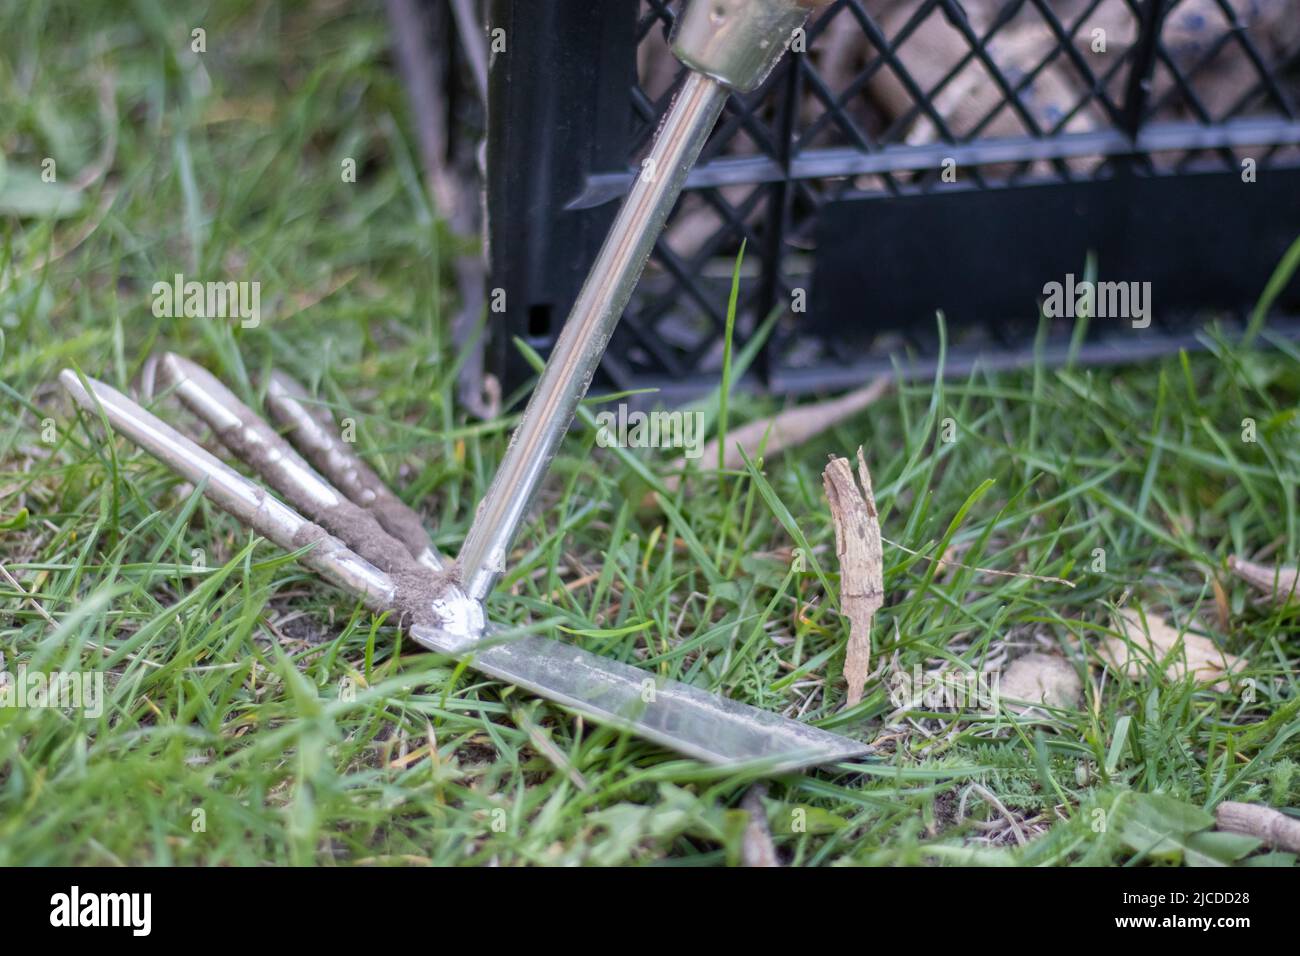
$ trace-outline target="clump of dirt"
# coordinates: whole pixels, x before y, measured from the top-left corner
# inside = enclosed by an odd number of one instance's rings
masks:
[[[430,546],[428,536],[418,516],[406,505],[381,485],[368,487],[377,496],[370,509],[376,516],[380,525],[394,537],[402,542],[411,554],[417,555]]]
[[[438,573],[419,563],[383,532],[370,532],[366,542],[366,550],[384,554],[383,566],[372,560],[357,544],[357,530],[352,531],[352,537],[336,536],[324,527],[309,521],[303,524],[293,536],[292,543],[295,548],[314,547],[303,558],[304,563],[323,574],[330,548],[327,543],[350,548],[388,574],[395,586],[393,605],[403,626],[414,624],[436,626],[440,623],[431,608],[455,582],[454,576],[447,572]],[[350,523],[345,517],[343,524]]]
[[[386,532],[373,515],[340,495],[337,505],[323,509],[311,495],[300,490],[283,462],[282,452],[274,452],[263,440],[251,439],[251,432],[261,426],[261,422],[237,410],[242,424],[219,430],[218,438],[232,453],[276,488],[295,509],[317,522],[372,564],[389,573],[396,573],[411,556],[405,545]]]
[[[393,605],[403,625],[416,624],[435,626],[439,623],[432,610],[434,604],[456,580],[452,572],[435,573],[414,558],[429,544],[418,517],[390,493],[377,495],[372,511],[362,508],[339,493],[337,503],[323,509],[317,499],[299,487],[294,474],[285,464],[286,449],[277,450],[256,433],[265,431],[265,425],[244,408],[234,410],[241,423],[218,431],[217,438],[237,457],[280,492],[289,504],[309,519],[292,538],[296,547],[314,546],[304,560],[314,570],[328,575],[328,553],[343,545],[391,577],[395,586]],[[399,535],[390,534],[384,526],[399,530]]]
[[[322,527],[307,520],[296,532],[290,541],[295,548],[303,548],[328,539],[332,536]],[[314,552],[309,552],[304,563],[311,563],[310,558]]]
[[[432,610],[434,603],[444,595],[452,583],[448,575],[435,572],[412,560],[407,567],[392,573],[397,586],[394,603],[404,623],[417,624],[434,627],[441,623]]]
[[[396,573],[415,561],[402,544],[387,533],[371,515],[350,502],[342,500],[337,506],[320,510],[315,517],[353,550],[380,569],[390,573]]]

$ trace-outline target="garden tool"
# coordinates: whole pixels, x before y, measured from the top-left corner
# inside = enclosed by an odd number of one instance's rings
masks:
[[[113,388],[65,369],[59,379],[79,405],[201,488],[210,500],[269,540],[297,553],[304,564],[379,612],[393,611],[418,643],[435,652],[466,659],[475,670],[542,696],[591,719],[625,730],[705,762],[777,772],[850,758],[869,749],[855,741],[688,686],[522,629],[496,628],[485,621],[483,602],[504,567],[505,555],[583,395],[658,233],[730,90],[752,90],[773,66],[811,5],[793,0],[696,0],[678,22],[674,49],[691,71],[609,235],[454,564],[438,554],[418,518],[333,431],[333,423],[314,410],[304,388],[278,372],[267,383],[267,406],[288,440],[204,369],[175,354],[163,355],[154,368],[156,381],[208,424],[220,442],[285,499],[274,496]]]
[[[284,498],[275,497],[112,387],[65,369],[60,381],[80,406],[202,489],[210,500],[272,542],[291,551],[304,551],[298,559],[330,582],[356,596],[376,612],[394,611],[416,642],[433,651],[468,660],[473,669],[542,696],[594,720],[621,728],[706,762],[729,765],[748,764],[775,772],[851,757],[865,751],[860,743],[672,681],[660,681],[651,673],[527,631],[490,627],[485,622],[481,603],[466,596],[428,538],[417,515],[391,493],[310,405],[303,387],[278,372],[268,382],[267,403],[273,417],[287,426],[292,445],[205,369],[171,353],[157,362],[157,382],[209,425],[218,440]]]

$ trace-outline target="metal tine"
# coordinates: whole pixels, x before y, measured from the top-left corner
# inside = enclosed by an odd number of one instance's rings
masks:
[[[94,379],[86,379],[89,390],[74,370],[62,370],[58,379],[78,404],[93,416],[104,415],[112,429],[163,462],[177,474],[196,485],[204,481],[204,495],[222,509],[280,547],[292,551],[314,544],[299,560],[328,581],[362,598],[370,609],[381,611],[391,608],[398,590],[394,579],[253,482],[240,475],[230,467],[117,390]]]
[[[358,506],[323,478],[273,428],[239,400],[237,396],[206,369],[173,353],[166,353],[159,362],[157,372],[162,388],[172,388],[183,403],[211,427],[221,443],[298,509],[349,544],[358,554],[384,571],[396,574],[406,573],[413,562],[403,543],[389,535],[370,512]]]
[[[387,532],[404,544],[412,556],[435,571],[444,570],[446,562],[433,545],[419,515],[399,498],[370,467],[338,434],[336,424],[328,411],[314,404],[307,390],[293,378],[278,370],[273,370],[267,384],[266,404],[273,420],[286,430],[286,437],[316,468],[354,503],[370,511]]]

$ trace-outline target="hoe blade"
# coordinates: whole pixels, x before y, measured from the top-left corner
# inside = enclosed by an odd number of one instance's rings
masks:
[[[748,764],[768,772],[781,772],[854,758],[869,751],[865,744],[681,683],[657,678],[651,672],[541,636],[493,630],[470,648],[461,639],[430,628],[416,627],[409,632],[422,645],[435,651],[469,659],[470,667],[493,678],[509,682],[602,724],[614,726],[704,762],[731,767]]]

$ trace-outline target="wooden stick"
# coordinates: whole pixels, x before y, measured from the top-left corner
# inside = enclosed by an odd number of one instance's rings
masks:
[[[1220,804],[1215,811],[1219,830],[1244,834],[1257,837],[1269,845],[1280,849],[1300,853],[1300,821],[1266,806],[1227,801]]]
[[[883,604],[883,565],[880,526],[870,477],[861,447],[857,451],[859,486],[855,484],[852,468],[847,458],[832,458],[823,473],[823,481],[834,524],[840,571],[840,608],[851,624],[843,676],[847,683],[847,707],[853,707],[860,703],[869,669],[871,649],[870,632],[874,616]]]

